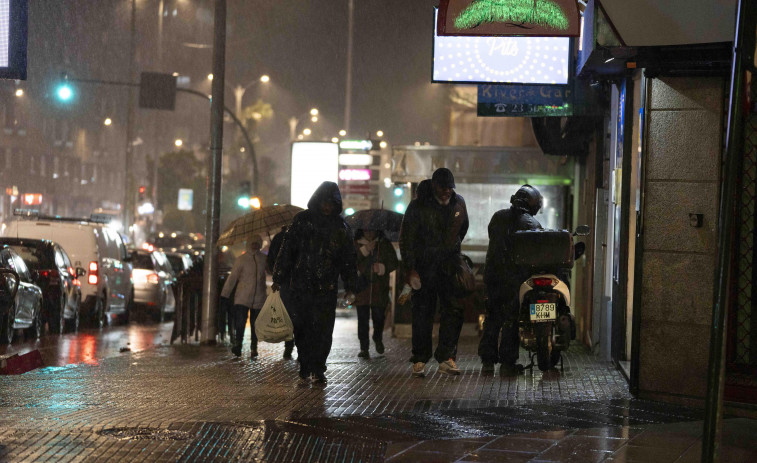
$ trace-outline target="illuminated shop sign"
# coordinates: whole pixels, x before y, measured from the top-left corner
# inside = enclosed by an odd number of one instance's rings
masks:
[[[343,181],[354,181],[352,180],[366,181],[371,179],[371,173],[370,169],[343,169],[339,171],[339,179]]]
[[[373,162],[373,156],[369,154],[339,154],[339,161],[340,165],[360,166],[371,165]]]
[[[481,37],[439,36],[434,34],[432,81],[452,83],[507,83],[530,84],[567,84],[568,80],[570,37]]]
[[[337,182],[339,170],[338,157],[339,145],[323,142],[294,142],[292,146],[292,151],[290,204],[306,208],[309,200],[317,188],[325,181]]]
[[[27,15],[28,7],[27,0],[0,0],[0,78],[26,80],[27,50]]]
[[[580,35],[580,18],[576,0],[441,0],[439,8],[440,13],[436,25],[439,35],[498,36],[554,36],[575,37]]]

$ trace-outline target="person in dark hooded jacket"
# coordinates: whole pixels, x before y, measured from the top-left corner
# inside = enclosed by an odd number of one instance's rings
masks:
[[[507,376],[515,375],[523,371],[523,366],[517,363],[519,352],[518,318],[519,310],[518,290],[520,285],[530,275],[524,274],[509,262],[508,255],[511,249],[511,234],[517,231],[536,230],[543,228],[535,216],[542,206],[543,200],[539,191],[526,183],[511,198],[511,207],[499,211],[494,214],[488,227],[489,243],[486,258],[485,281],[488,299],[482,337],[479,345],[478,352],[483,364],[482,370],[486,373],[493,373],[495,363],[501,363],[500,374]],[[500,337],[500,329],[502,333],[498,349],[498,341]]]
[[[297,346],[301,380],[306,381],[312,375],[319,383],[325,383],[326,362],[331,347],[337,301],[338,279],[341,275],[349,298],[355,297],[350,294],[355,292],[357,276],[356,263],[356,254],[351,230],[341,217],[342,205],[341,195],[338,186],[333,182],[323,182],[308,201],[308,209],[297,214],[284,237],[273,272],[273,291],[277,291],[283,286],[288,287],[289,296],[286,307],[293,322],[295,342]]]
[[[463,322],[463,310],[460,302],[453,292],[453,280],[458,256],[469,225],[466,206],[463,197],[454,192],[455,184],[452,172],[445,168],[435,170],[431,180],[425,180],[419,184],[416,198],[409,204],[404,216],[400,236],[400,250],[408,281],[413,288],[412,299],[412,355],[410,361],[413,365],[413,376],[425,377],[425,365],[432,356],[432,332],[437,299],[440,303],[440,326],[438,346],[433,356],[439,363],[439,372],[457,376],[460,372],[455,363],[457,345]]]

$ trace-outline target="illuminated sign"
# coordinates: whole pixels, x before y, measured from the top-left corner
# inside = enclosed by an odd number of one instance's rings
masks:
[[[367,151],[375,149],[373,140],[343,140],[339,142],[339,148],[347,150],[360,150]]]
[[[301,207],[306,208],[309,200],[317,188],[325,181],[337,182],[339,170],[338,157],[339,146],[333,143],[319,142],[294,142],[292,146],[292,151],[290,204]]]
[[[370,169],[343,169],[339,171],[339,179],[345,181],[350,181],[355,180],[366,181],[371,179],[371,173]]]
[[[32,193],[30,194],[26,194],[22,195],[24,205],[40,205],[42,202],[42,194]]]
[[[178,190],[178,199],[177,206],[178,210],[187,211],[191,211],[193,208],[193,189],[182,189],[184,188]]]
[[[26,79],[27,49],[27,15],[28,7],[27,0],[0,0],[0,78],[13,79]]]
[[[452,83],[507,83],[530,84],[568,84],[570,37],[475,37],[439,36],[435,33],[434,39],[432,81]]]
[[[340,165],[359,166],[371,165],[373,162],[373,156],[369,154],[339,154],[339,161]]]
[[[513,116],[518,117],[567,116],[572,115],[572,107],[573,93],[569,86],[563,85],[542,85],[538,86],[524,85],[482,85],[478,86],[477,116]]]
[[[575,37],[580,35],[580,17],[576,1],[572,0],[441,0],[439,8],[440,12],[436,25],[439,36],[552,36]]]

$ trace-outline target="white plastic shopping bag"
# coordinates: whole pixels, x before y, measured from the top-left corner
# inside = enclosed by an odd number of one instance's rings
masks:
[[[293,339],[293,325],[282,301],[279,290],[270,294],[267,298],[256,320],[254,329],[258,340],[271,343],[277,343],[285,341],[289,341]]]

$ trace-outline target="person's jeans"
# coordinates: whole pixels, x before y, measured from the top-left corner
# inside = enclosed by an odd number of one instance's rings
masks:
[[[337,296],[336,292],[322,293],[301,293],[290,291],[286,307],[294,326],[294,340],[297,348],[301,374],[306,375],[312,373],[322,373],[326,371],[326,361],[331,349],[335,320]]]
[[[382,338],[385,321],[385,309],[368,305],[357,305],[358,329],[358,336],[360,343],[360,347],[362,351],[369,351],[369,317],[373,322],[373,326],[374,330],[372,338],[376,343],[382,342]]]
[[[410,361],[427,363],[432,356],[432,334],[437,301],[439,301],[440,309],[440,323],[439,338],[437,348],[433,355],[439,363],[456,358],[457,346],[463,323],[463,309],[459,300],[452,295],[452,286],[441,280],[435,285],[423,284],[420,290],[412,292],[412,356]]]
[[[519,310],[518,298],[510,291],[493,291],[489,288],[486,315],[483,327],[482,337],[479,344],[478,353],[481,358],[482,362],[493,363],[501,363],[505,365],[513,365],[517,362],[519,355],[519,339],[518,320]]]
[[[254,327],[256,318],[260,312],[260,309],[251,309],[243,305],[234,304],[232,311],[234,316],[234,332],[235,334],[234,345],[241,347],[243,342],[244,333],[247,322],[248,312],[250,313],[251,335],[251,350],[257,350],[257,342],[258,342]]]

